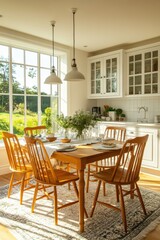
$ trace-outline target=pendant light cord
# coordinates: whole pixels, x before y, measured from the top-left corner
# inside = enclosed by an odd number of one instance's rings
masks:
[[[54,67],[54,29],[55,25],[56,24],[52,23],[52,43],[53,57],[53,69]]]
[[[75,59],[75,11],[73,11],[73,59]]]
[[[73,54],[72,65],[70,66],[75,67],[76,67],[75,53],[75,14],[77,9],[75,7],[73,10],[72,8],[73,18]]]

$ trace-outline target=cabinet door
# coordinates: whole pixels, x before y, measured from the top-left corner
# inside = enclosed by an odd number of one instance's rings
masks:
[[[158,168],[158,129],[139,128],[138,128],[127,128],[126,138],[132,138],[138,136],[143,136],[147,134],[149,135],[146,145],[143,158],[142,165],[143,166],[145,167]]]
[[[127,53],[128,78],[127,76],[128,82],[128,95],[135,95],[135,96],[140,94],[143,95],[155,95],[160,94],[159,85],[159,75],[158,71],[159,67],[159,51],[160,53],[159,47],[154,47],[156,48],[149,48],[148,50],[144,50],[131,53]]]
[[[158,92],[158,50],[154,50],[156,51],[149,51],[144,54],[144,94],[157,94]]]
[[[96,59],[98,60],[90,61],[89,64],[89,75],[90,83],[88,89],[89,89],[89,93],[87,93],[91,96],[97,96],[101,95],[102,81],[102,60],[100,59]]]
[[[89,59],[88,62],[88,98],[103,98],[118,97],[122,96],[122,66],[123,52],[124,51],[120,50],[113,53],[109,53],[101,55],[100,56],[102,57],[94,59]]]
[[[105,81],[104,85],[105,87],[104,90],[105,88],[104,94],[109,94],[113,93],[113,94],[117,93],[118,89],[117,87],[119,76],[119,71],[118,56],[114,56],[114,57],[107,59],[104,60],[105,64],[105,70],[104,83]]]
[[[142,93],[142,54],[135,54],[137,55],[133,55],[129,56],[129,95],[143,94]]]
[[[142,130],[141,130],[139,134],[141,135],[148,134],[149,136],[145,149],[143,158],[142,165],[147,167],[158,168],[158,130],[156,129],[150,129],[146,131]]]

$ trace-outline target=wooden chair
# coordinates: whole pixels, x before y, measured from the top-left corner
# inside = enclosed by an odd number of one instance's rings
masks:
[[[44,132],[43,131],[47,130],[46,127],[46,126],[41,125],[39,126],[30,127],[26,127],[25,126],[24,131],[25,136],[35,136],[40,135]]]
[[[141,194],[138,186],[137,183],[139,179],[139,176],[142,160],[145,147],[148,137],[148,135],[146,135],[141,137],[137,137],[133,139],[128,139],[125,143],[121,151],[119,156],[115,167],[114,168],[110,168],[94,174],[94,177],[98,180],[98,184],[90,216],[92,217],[96,206],[96,203],[102,204],[107,207],[112,208],[121,212],[121,214],[124,225],[125,232],[127,232],[127,227],[126,214],[124,200],[124,196],[130,194],[131,198],[134,198],[134,196],[138,197],[142,207],[144,214],[146,214],[146,211]],[[120,207],[118,207],[109,203],[103,202],[98,200],[99,193],[101,184],[104,181],[110,184],[117,186],[119,195],[120,195]],[[127,186],[128,184],[128,186],[127,190],[122,187]],[[137,194],[137,196],[135,193],[136,190]]]
[[[78,195],[79,195],[77,187],[76,182],[80,178],[76,175],[67,171],[61,169],[57,169],[53,167],[50,161],[50,159],[43,144],[41,140],[28,137],[25,137],[27,145],[29,155],[33,169],[34,175],[36,181],[36,185],[32,205],[32,212],[34,212],[35,204],[38,199],[46,197],[51,197],[51,194],[54,193],[53,195],[54,205],[54,215],[55,219],[54,221],[56,226],[58,223],[58,209],[60,209],[74,204],[80,201],[79,200],[79,199],[59,206],[58,204],[57,195],[57,187],[68,183],[72,183],[74,187],[74,188],[77,198],[79,198]],[[53,191],[49,192],[45,191],[45,194],[39,197],[37,197],[38,191],[44,188],[45,186],[45,189],[52,186],[53,187]],[[88,216],[86,212],[85,210],[86,215]]]
[[[89,190],[89,182],[91,181],[95,181],[95,179],[91,179],[91,178],[95,172],[101,171],[107,168],[111,168],[115,166],[116,165],[117,157],[112,157],[110,158],[104,159],[97,162],[96,163],[88,164],[87,179],[86,188],[86,192],[90,191]],[[110,138],[114,138],[115,140],[120,142],[124,142],[126,135],[126,128],[122,127],[114,126],[107,126],[104,133],[104,139]],[[103,193],[105,197],[105,184],[103,184]],[[117,197],[117,201],[119,201],[118,196]]]
[[[23,195],[24,191],[28,190],[36,186],[32,184],[30,184],[30,179],[32,179],[32,167],[28,159],[24,148],[20,144],[18,139],[16,135],[11,133],[6,132],[2,132],[2,135],[6,150],[10,166],[10,171],[11,169],[12,173],[9,185],[8,194],[8,198],[10,197],[13,186],[15,186],[19,184],[21,185],[20,194],[20,204],[22,204],[23,199]],[[14,178],[17,173],[20,174],[21,178],[19,181],[14,182]]]
[[[40,136],[44,133],[42,132],[48,129],[45,128],[47,127],[43,125],[38,125],[40,126],[26,127],[24,128],[24,132],[25,136],[33,137],[36,136]],[[69,170],[69,165],[67,164],[68,163],[64,164],[61,162],[60,162],[53,158],[51,158],[52,165],[56,166],[57,168],[61,168]]]

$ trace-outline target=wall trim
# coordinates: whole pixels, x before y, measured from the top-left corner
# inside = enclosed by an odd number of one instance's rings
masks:
[[[11,170],[8,168],[10,167],[7,163],[6,165],[0,166],[0,175],[5,175],[3,174],[11,173]]]

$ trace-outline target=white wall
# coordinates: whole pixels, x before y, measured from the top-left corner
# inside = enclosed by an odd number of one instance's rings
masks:
[[[76,60],[77,66],[79,71],[84,74],[86,80],[74,82],[68,82],[68,104],[69,108],[68,111],[68,115],[70,115],[74,114],[74,112],[81,109],[86,110],[90,110],[92,105],[92,101],[89,101],[87,98],[87,60],[88,54],[85,52],[78,50],[76,50]]]
[[[4,147],[0,147],[0,175],[10,172],[9,168],[9,164],[6,151]]]

